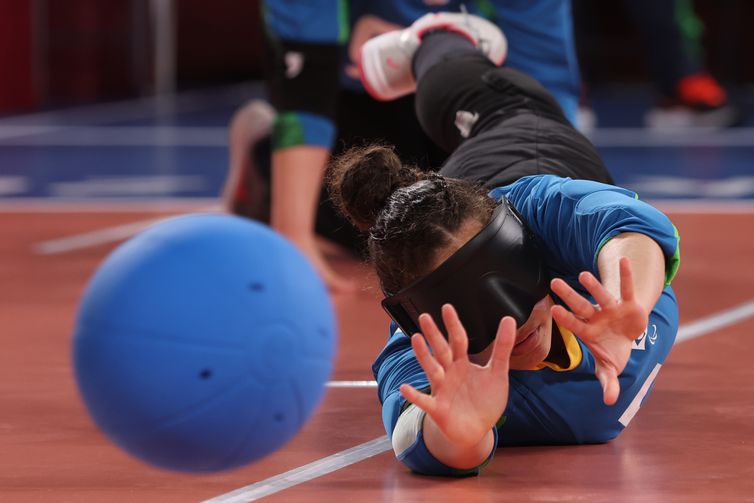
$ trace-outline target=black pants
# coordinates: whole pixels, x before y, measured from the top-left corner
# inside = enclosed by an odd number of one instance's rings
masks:
[[[497,67],[462,38],[445,32],[427,35],[415,56],[414,70],[418,80],[416,95],[416,114],[427,135],[436,143],[451,154],[440,171],[443,175],[478,182],[490,188],[508,184],[528,175],[547,174],[614,183],[594,146],[568,122],[558,104],[543,86],[523,73],[510,69]]]

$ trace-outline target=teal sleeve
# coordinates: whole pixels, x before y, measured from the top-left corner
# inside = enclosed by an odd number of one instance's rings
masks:
[[[349,5],[348,0],[265,0],[262,4],[262,14],[265,25],[269,33],[279,38],[314,43],[336,43],[343,44],[348,40],[350,30],[348,9]]]

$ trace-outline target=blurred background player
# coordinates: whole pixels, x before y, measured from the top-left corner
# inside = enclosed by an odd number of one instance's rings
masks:
[[[660,129],[700,127],[715,128],[733,126],[741,120],[741,110],[729,102],[728,94],[719,81],[708,72],[703,61],[704,50],[701,41],[704,25],[695,12],[691,0],[625,0],[623,5],[640,36],[642,49],[640,54],[646,61],[657,98],[656,104],[644,115],[644,122],[647,127]],[[584,25],[595,22],[593,15],[594,7],[591,2],[577,0],[574,4],[578,46],[589,43],[583,35]],[[591,109],[586,106],[580,111],[579,126],[587,131],[594,127],[597,119]]]
[[[334,211],[322,186],[322,178],[330,153],[369,140],[384,141],[394,145],[402,161],[426,168],[439,166],[446,155],[428,140],[416,121],[412,95],[388,103],[375,101],[365,93],[358,79],[358,57],[361,44],[373,36],[407,25],[428,12],[461,10],[460,1],[353,1],[285,2],[271,0],[264,3],[264,20],[269,46],[268,84],[271,107],[261,102],[253,102],[241,108],[230,123],[230,170],[223,196],[225,209],[234,213],[269,221],[272,226],[290,239],[311,259],[333,292],[350,292],[356,290],[357,284],[338,275],[325,259],[316,239],[317,234],[356,252],[360,251],[361,239],[348,223]],[[511,44],[506,64],[532,74],[557,98],[570,120],[575,120],[578,101],[579,79],[573,37],[570,0],[539,0],[535,1],[486,0],[465,2],[470,12],[481,13],[503,28]]]

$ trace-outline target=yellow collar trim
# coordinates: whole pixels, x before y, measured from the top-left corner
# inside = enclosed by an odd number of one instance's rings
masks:
[[[579,365],[583,357],[581,349],[575,336],[567,329],[560,327],[556,324],[556,326],[563,340],[569,360],[569,366],[564,368],[552,362],[544,361],[535,367],[535,370],[540,370],[546,368],[559,372],[571,371]]]

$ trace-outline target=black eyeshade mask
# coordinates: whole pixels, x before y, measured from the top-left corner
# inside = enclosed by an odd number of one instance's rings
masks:
[[[493,213],[490,223],[433,271],[395,294],[386,293],[381,305],[407,336],[420,331],[417,317],[425,312],[431,315],[442,331],[446,332],[441,316],[441,305],[448,303],[453,305],[466,329],[469,339],[469,354],[480,353],[494,340],[500,319],[504,316],[512,316],[519,326],[527,320],[535,304],[549,293],[549,279],[533,235],[509,201],[504,198]]]

